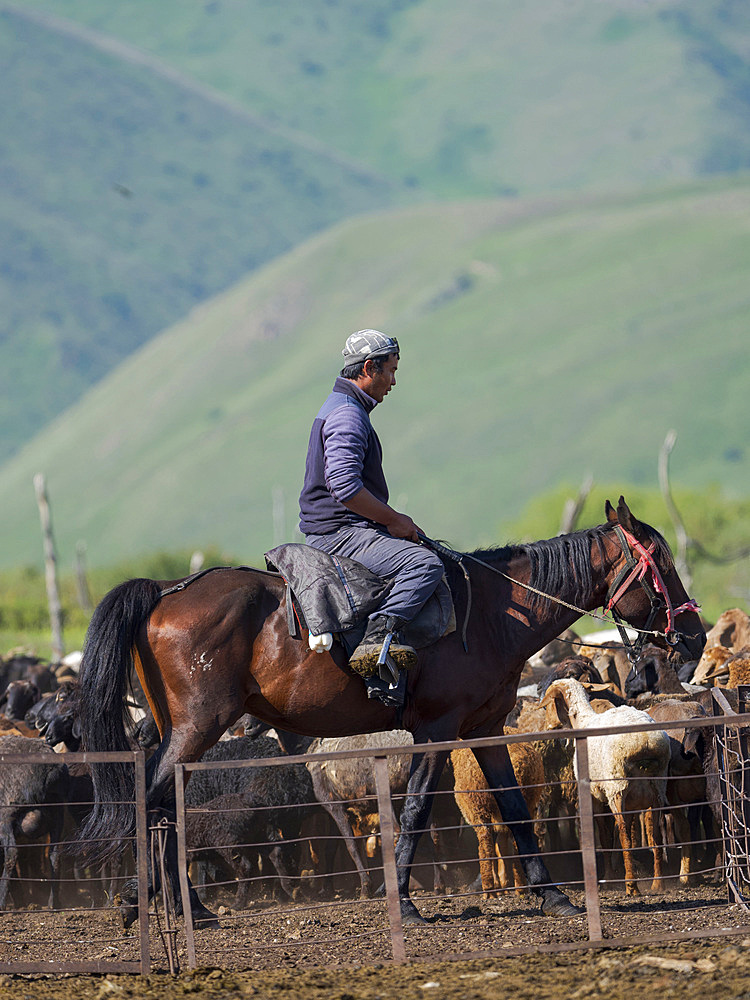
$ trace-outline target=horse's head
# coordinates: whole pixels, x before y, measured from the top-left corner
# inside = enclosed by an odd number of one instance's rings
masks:
[[[619,552],[615,557],[609,580],[606,608],[611,611],[616,620],[621,619],[638,629],[653,630],[652,641],[683,659],[700,659],[706,638],[697,603],[689,598],[676,570],[671,552],[663,538],[655,529],[635,519],[621,495],[616,511],[608,500],[604,509]]]

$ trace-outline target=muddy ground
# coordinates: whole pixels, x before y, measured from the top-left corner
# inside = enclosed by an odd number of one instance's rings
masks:
[[[408,1000],[412,997],[570,999],[605,996],[613,1000],[632,1000],[634,990],[667,997],[750,998],[750,915],[737,905],[728,905],[724,886],[704,885],[690,890],[674,887],[665,893],[628,900],[612,889],[601,893],[602,922],[605,938],[629,937],[639,943],[633,947],[548,953],[548,948],[587,940],[586,917],[550,918],[539,915],[532,898],[507,895],[493,901],[469,894],[416,899],[428,923],[406,929],[407,965],[392,965],[386,910],[382,900],[352,903],[345,900],[288,908],[262,902],[242,914],[223,907],[220,929],[196,931],[197,971],[188,972],[183,930],[176,935],[181,974],[170,976],[163,937],[151,919],[152,973],[145,977],[107,973],[89,976],[55,974],[60,962],[95,958],[103,961],[138,959],[136,931],[122,932],[114,912],[16,913],[4,916],[0,928],[0,962],[46,959],[51,974],[43,976],[0,975],[0,997],[16,1000],[56,1000],[71,997],[100,1000],[131,996],[172,999],[192,993],[202,997],[304,997],[313,1000]],[[717,933],[717,937],[649,944],[649,936],[695,930]],[[502,957],[502,951],[533,946],[533,954]],[[467,957],[492,951],[501,953],[490,957]],[[570,896],[580,904],[582,896],[574,890]]]

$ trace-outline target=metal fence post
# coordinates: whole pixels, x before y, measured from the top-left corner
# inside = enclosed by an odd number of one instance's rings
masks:
[[[732,789],[727,773],[726,747],[727,731],[726,726],[714,727],[713,734],[716,752],[718,779],[721,801],[722,862],[727,884],[727,903],[739,902],[741,898],[736,886],[732,861],[733,853],[730,836],[731,820],[730,800]],[[714,716],[733,715],[733,710],[721,690],[715,687],[712,689],[712,707]]]
[[[138,908],[141,972],[145,975],[150,973],[148,893],[148,839],[147,826],[145,752],[141,750],[134,753],[136,834],[136,859]]]
[[[403,926],[400,905],[394,844],[394,830],[387,761],[386,756],[375,756],[374,761],[374,770],[380,822],[381,844],[388,914],[390,929],[393,961],[397,963],[405,962],[406,957]]]
[[[582,737],[575,740],[575,750],[579,805],[580,839],[585,892],[589,940],[594,941],[602,941],[602,933],[596,861],[594,828],[587,737]]]
[[[188,878],[188,866],[186,845],[184,783],[184,764],[175,764],[176,833],[180,887],[185,928],[188,960],[188,969],[196,969],[195,937]]]

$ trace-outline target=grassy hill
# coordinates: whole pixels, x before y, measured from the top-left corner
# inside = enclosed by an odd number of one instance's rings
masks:
[[[497,541],[529,500],[564,480],[576,485],[588,471],[600,482],[654,486],[658,451],[668,428],[680,434],[672,462],[673,482],[694,488],[717,481],[730,496],[750,492],[747,323],[750,312],[750,179],[669,187],[623,198],[472,201],[388,211],[349,220],[310,240],[206,304],[139,350],[0,470],[0,498],[4,527],[0,566],[37,563],[42,553],[32,486],[34,472],[46,472],[62,561],[68,566],[76,540],[85,539],[92,566],[141,552],[216,544],[236,560],[254,562],[277,541],[294,538],[297,500],[310,424],[340,365],[340,346],[350,331],[370,324],[398,335],[403,348],[397,388],[373,416],[384,445],[392,499],[429,533],[463,547]]]
[[[393,203],[395,185],[303,139],[260,122],[245,110],[113,52],[0,8],[0,45],[4,98],[0,103],[0,131],[4,144],[0,161],[0,300],[0,459],[4,458],[136,348],[204,300],[315,232],[354,212]]]
[[[663,0],[635,6],[630,0],[547,0],[539,5],[486,0],[457,5],[449,0],[308,0],[187,3],[183,0],[23,0],[0,6],[0,41],[4,99],[0,104],[0,222],[7,237],[0,242],[0,461],[140,345],[209,297],[317,231],[358,212],[425,199],[635,189],[645,184],[750,168],[750,61],[750,6],[740,0]]]
[[[56,14],[135,45],[191,77],[223,92],[269,121],[295,128],[396,178],[405,178],[449,197],[612,187],[750,166],[750,137],[748,133],[750,8],[743,0],[661,0],[641,5],[628,0],[547,0],[529,5],[507,0],[476,0],[458,5],[452,0],[307,0],[186,3],[182,0],[129,0],[22,0],[21,10]]]

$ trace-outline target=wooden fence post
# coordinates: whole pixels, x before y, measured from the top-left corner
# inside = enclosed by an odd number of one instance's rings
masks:
[[[74,567],[78,600],[79,606],[85,611],[90,613],[93,609],[93,604],[87,578],[86,567],[86,544],[83,540],[79,540],[76,544]]]
[[[61,661],[64,651],[63,642],[62,613],[57,584],[56,559],[50,512],[46,489],[45,477],[41,473],[34,476],[34,484],[39,511],[43,535],[45,560],[45,575],[47,595],[50,616],[52,656],[53,661],[57,663]]]

